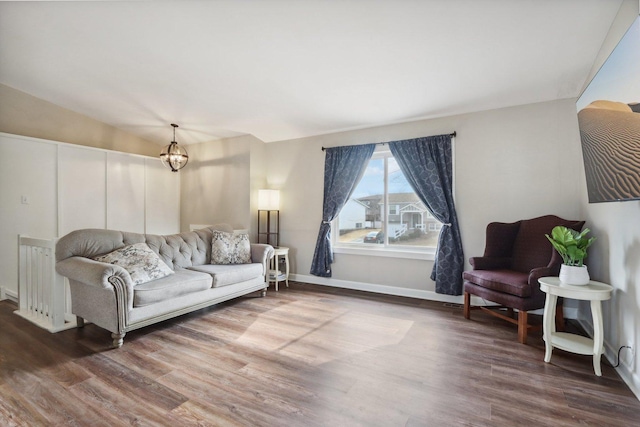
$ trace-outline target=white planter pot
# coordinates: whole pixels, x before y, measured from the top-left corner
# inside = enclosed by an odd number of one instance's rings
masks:
[[[559,278],[562,283],[570,285],[586,285],[589,283],[590,279],[589,273],[586,265],[580,266],[570,266],[562,264],[560,271]]]

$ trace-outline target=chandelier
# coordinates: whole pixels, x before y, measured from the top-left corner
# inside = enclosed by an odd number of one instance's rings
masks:
[[[173,139],[170,144],[165,147],[160,154],[160,158],[163,164],[173,172],[177,172],[187,164],[188,160],[188,152],[182,147],[180,147],[176,141],[175,132],[177,127],[180,127],[176,124],[170,124],[173,128]]]

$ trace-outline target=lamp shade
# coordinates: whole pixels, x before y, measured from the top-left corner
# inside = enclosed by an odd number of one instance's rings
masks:
[[[280,194],[279,190],[261,189],[258,193],[258,210],[279,210],[280,204]]]

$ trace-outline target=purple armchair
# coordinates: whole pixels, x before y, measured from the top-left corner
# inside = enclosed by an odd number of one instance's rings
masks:
[[[562,260],[545,236],[556,226],[562,225],[580,232],[585,221],[570,221],[551,215],[510,223],[493,222],[487,226],[485,251],[483,256],[469,258],[473,270],[464,272],[464,316],[469,320],[471,309],[482,309],[493,315],[518,325],[518,339],[520,343],[526,343],[528,330],[533,328],[527,321],[527,311],[544,308],[545,294],[540,290],[538,281],[540,277],[558,275]],[[489,307],[470,306],[471,294],[501,305]],[[562,305],[556,315],[562,320]],[[514,309],[518,310],[517,320],[514,317]]]

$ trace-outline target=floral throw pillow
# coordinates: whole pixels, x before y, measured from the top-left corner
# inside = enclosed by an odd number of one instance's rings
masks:
[[[130,273],[134,285],[144,283],[167,276],[174,273],[146,243],[138,243],[126,246],[108,254],[93,258],[94,260],[121,266]]]
[[[212,233],[212,241],[211,264],[245,264],[251,262],[251,251],[249,239],[247,234],[239,234],[237,235],[230,233],[214,230]]]

